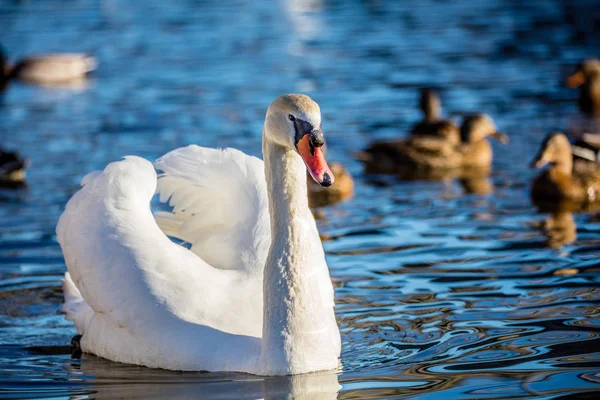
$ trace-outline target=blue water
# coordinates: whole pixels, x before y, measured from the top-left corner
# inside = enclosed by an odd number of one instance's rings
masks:
[[[382,398],[452,399],[552,398],[577,394],[583,398],[595,398],[600,387],[600,263],[600,223],[592,213],[550,215],[538,213],[529,200],[529,184],[536,172],[527,167],[546,131],[567,126],[576,113],[576,93],[561,86],[561,79],[581,58],[600,55],[600,12],[594,1],[370,1],[298,0],[282,3],[266,0],[221,2],[199,1],[0,1],[0,40],[11,57],[54,51],[87,51],[98,57],[101,66],[85,87],[51,88],[12,84],[0,101],[0,144],[19,150],[30,159],[27,191],[0,191],[0,398],[285,398],[334,398],[351,399]],[[259,156],[262,124],[266,107],[279,93],[306,92],[322,105],[329,159],[343,163],[357,179],[354,199],[317,210],[336,295],[336,312],[343,338],[343,373],[267,379],[240,374],[179,373],[122,365],[90,356],[71,361],[68,346],[75,329],[57,312],[62,298],[59,280],[66,269],[54,232],[57,219],[84,174],[130,153],[154,159],[171,149],[188,144],[236,148]],[[494,143],[493,194],[467,194],[461,182],[406,182],[366,176],[352,155],[373,139],[402,136],[420,116],[416,108],[418,87],[438,87],[447,114],[487,111],[512,139],[509,147]],[[556,228],[542,229],[549,218]]]

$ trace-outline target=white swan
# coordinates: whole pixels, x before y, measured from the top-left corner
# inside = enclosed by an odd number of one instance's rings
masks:
[[[82,350],[116,361],[174,370],[236,371],[262,375],[286,375],[338,368],[341,343],[333,309],[333,290],[316,225],[307,203],[306,166],[316,181],[327,187],[334,180],[322,154],[323,138],[319,105],[305,95],[282,95],[268,109],[263,130],[263,161],[232,149],[218,150],[192,146],[175,150],[160,158],[154,165],[162,172],[158,177],[151,163],[139,157],[127,157],[83,178],[82,187],[69,201],[57,227],[57,235],[68,269],[63,284],[66,318],[75,322]],[[163,201],[169,200],[175,211],[152,216],[149,203],[157,189]],[[191,251],[169,240],[165,233],[192,243]]]

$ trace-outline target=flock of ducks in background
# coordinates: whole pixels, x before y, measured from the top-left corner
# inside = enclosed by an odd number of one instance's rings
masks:
[[[482,113],[464,116],[460,127],[453,120],[441,118],[441,101],[433,89],[422,89],[419,104],[424,118],[412,128],[408,137],[394,140],[372,142],[364,151],[355,155],[363,164],[367,173],[396,175],[402,179],[435,179],[457,178],[471,182],[470,191],[477,193],[488,193],[491,185],[477,185],[478,180],[485,180],[490,173],[493,155],[488,137],[508,144],[508,137],[498,131],[491,117]],[[547,208],[566,208],[570,210],[590,209],[597,202],[600,206],[600,167],[597,161],[597,154],[600,147],[600,132],[584,132],[575,136],[573,146],[565,134],[553,131],[544,141],[531,166],[539,168],[549,165],[532,183],[532,197],[536,205]],[[69,53],[63,54],[51,54],[32,57],[10,64],[0,47],[0,90],[5,89],[14,79],[42,85],[53,85],[81,80],[98,66],[95,59],[84,54]],[[600,59],[588,59],[579,64],[574,74],[567,78],[566,85],[580,88],[578,103],[580,111],[588,118],[600,119]],[[351,198],[355,189],[352,177],[342,165],[333,163],[332,168],[337,182],[326,190],[309,179],[309,201],[313,208]],[[15,152],[6,151],[0,147],[0,187],[24,187],[27,161]]]

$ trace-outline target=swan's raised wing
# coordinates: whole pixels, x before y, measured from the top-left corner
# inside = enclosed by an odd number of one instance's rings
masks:
[[[138,157],[128,157],[124,160],[109,164],[104,171],[91,173],[82,180],[82,187],[69,201],[57,227],[57,239],[61,245],[69,273],[76,290],[67,285],[67,294],[63,308],[69,318],[74,319],[79,332],[85,332],[92,319],[107,335],[116,334],[122,329],[142,335],[157,328],[159,321],[185,321],[229,332],[259,336],[262,324],[262,286],[259,280],[250,279],[244,270],[225,270],[214,268],[195,254],[170,240],[158,227],[150,210],[150,201],[156,192],[157,176],[151,162]],[[93,312],[81,304],[81,300],[85,302]],[[64,284],[70,283],[67,276]]]
[[[191,244],[191,250],[214,267],[224,269],[243,269],[260,272],[263,268],[270,243],[270,226],[267,193],[263,161],[234,149],[213,149],[192,145],[169,152],[153,164],[160,172],[158,180],[158,190],[161,202],[168,202],[173,208],[173,212],[159,212],[154,215],[158,224],[167,235],[180,239]]]

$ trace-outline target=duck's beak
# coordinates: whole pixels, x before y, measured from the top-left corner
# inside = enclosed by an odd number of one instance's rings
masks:
[[[304,134],[296,144],[296,147],[304,162],[312,178],[321,186],[328,187],[332,185],[334,181],[334,177],[324,157],[323,150],[324,141],[322,132],[320,130],[316,130]]]
[[[503,144],[508,144],[510,140],[507,134],[500,132],[495,132],[490,136]]]
[[[544,166],[548,163],[548,160],[545,158],[543,153],[539,154],[538,154],[530,164],[530,167],[533,168],[540,168]]]
[[[565,83],[568,87],[572,88],[576,88],[580,86],[585,83],[585,77],[582,71],[578,71],[566,78]]]

